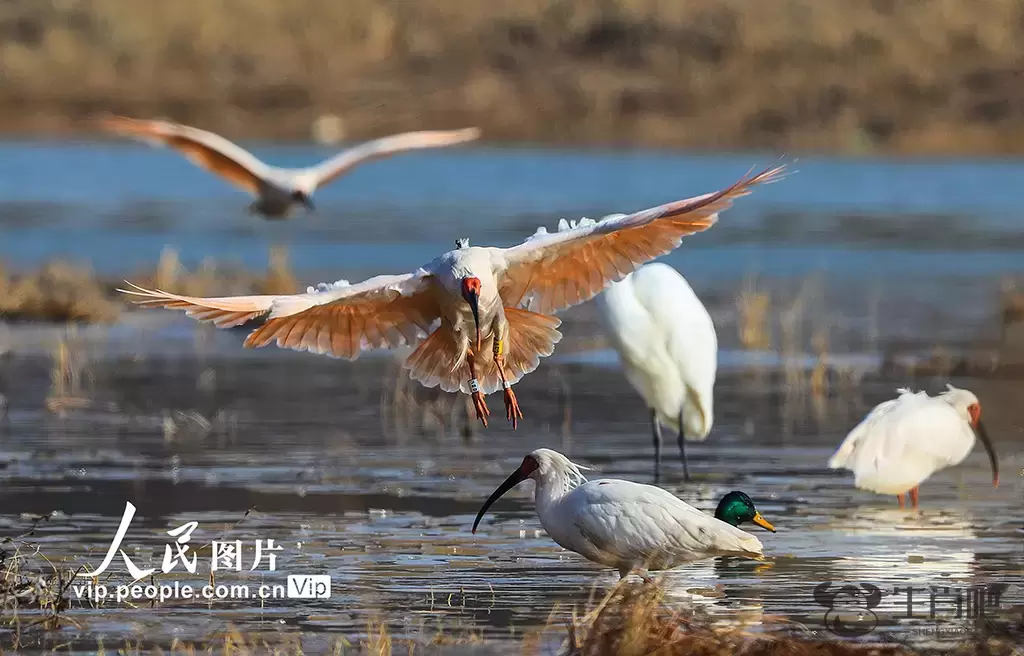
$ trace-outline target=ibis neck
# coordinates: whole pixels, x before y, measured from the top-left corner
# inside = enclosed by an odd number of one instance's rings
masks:
[[[535,504],[537,508],[538,514],[543,514],[545,509],[551,507],[556,504],[582,483],[579,477],[570,472],[556,471],[547,474],[536,481],[535,492]]]

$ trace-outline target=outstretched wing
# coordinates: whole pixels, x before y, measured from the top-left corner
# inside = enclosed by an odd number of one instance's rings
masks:
[[[338,154],[316,166],[296,172],[294,179],[296,186],[306,194],[310,194],[317,188],[332,181],[356,166],[370,161],[413,150],[453,146],[478,139],[481,131],[476,127],[450,131],[421,131],[398,134],[367,142]]]
[[[549,234],[542,229],[520,245],[507,249],[495,249],[495,264],[504,268],[499,292],[507,307],[530,301],[531,311],[549,314],[588,300],[604,289],[608,283],[620,280],[640,265],[674,250],[685,236],[705,230],[715,223],[718,213],[730,207],[734,199],[747,195],[754,186],[775,181],[783,177],[785,165],[769,168],[755,175],[749,175],[721,191],[675,202],[627,215],[616,215],[597,222],[582,222],[576,228]]]
[[[116,116],[102,119],[98,122],[102,128],[108,131],[142,140],[150,144],[166,146],[176,149],[197,166],[222,177],[254,195],[259,193],[261,179],[266,178],[271,168],[249,152],[216,134],[180,124],[157,120],[142,120]]]
[[[132,302],[140,306],[184,310],[186,315],[200,322],[211,323],[219,328],[231,328],[265,316],[269,313],[274,300],[280,297],[273,295],[262,295],[223,297],[199,297],[183,296],[157,290],[148,290],[126,281],[132,289],[118,289],[117,291],[133,296]]]
[[[118,290],[136,298],[139,306],[184,309],[187,316],[224,328],[239,325],[252,319],[265,318],[265,322],[250,333],[243,345],[250,348],[259,348],[275,342],[279,347],[355,360],[362,351],[374,348],[393,348],[417,343],[428,334],[440,311],[429,274],[421,270],[413,274],[378,276],[355,285],[338,284],[302,294],[205,298],[184,296],[136,287],[132,290]]]

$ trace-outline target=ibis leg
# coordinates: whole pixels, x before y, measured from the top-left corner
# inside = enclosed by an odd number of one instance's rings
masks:
[[[487,418],[490,414],[485,401],[483,393],[480,391],[476,373],[475,360],[475,355],[472,349],[468,349],[467,360],[471,377],[470,381],[471,395],[476,413],[477,417],[486,428],[488,424]]]
[[[662,438],[660,425],[656,411],[652,408],[651,416],[655,463],[654,470],[654,482],[658,483],[660,476],[661,450],[662,442]]]
[[[681,409],[679,416],[679,423],[678,444],[683,467],[684,477],[684,481],[690,481],[690,477],[688,469],[688,464],[686,455],[685,444],[686,440],[684,434],[683,412]]]
[[[899,505],[899,508],[902,509],[905,507],[904,495],[902,494],[896,494]]]
[[[504,352],[504,340],[494,339],[494,353],[495,361],[504,390],[504,398],[506,409],[507,420],[511,422],[514,430],[517,428],[518,420],[523,418],[523,414],[520,408],[515,394],[511,388],[511,384],[508,382],[505,371]]]
[[[630,575],[628,574],[635,573],[641,577],[644,582],[650,584],[654,584],[654,581],[645,568],[639,567],[624,566],[619,568],[620,580],[624,579]]]
[[[916,486],[910,490],[909,493],[910,498],[913,508],[916,509],[918,508],[918,486]]]

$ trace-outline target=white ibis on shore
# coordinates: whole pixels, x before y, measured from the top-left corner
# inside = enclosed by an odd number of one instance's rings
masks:
[[[185,125],[159,120],[144,120],[121,117],[107,117],[98,122],[102,128],[113,133],[176,149],[196,165],[223,178],[258,198],[249,207],[250,212],[272,219],[288,218],[297,204],[303,204],[309,212],[314,209],[310,197],[316,189],[336,179],[357,166],[370,161],[413,150],[453,146],[478,139],[481,130],[474,128],[446,131],[423,131],[398,134],[367,142],[347,150],[313,167],[296,169],[274,167],[266,164],[244,149],[216,134]]]
[[[721,555],[734,555],[758,558],[764,554],[762,544],[756,537],[738,528],[742,522],[752,522],[772,532],[776,529],[759,514],[749,496],[739,491],[730,492],[720,501],[713,517],[686,503],[662,488],[618,479],[600,479],[587,482],[577,465],[558,452],[542,448],[527,455],[520,466],[492,494],[481,507],[473,526],[474,534],[487,509],[506,492],[527,479],[534,480],[536,511],[544,530],[559,545],[597,563],[616,569],[622,579],[634,571],[649,581],[648,571],[670,569],[690,561]]]
[[[596,300],[613,346],[618,353],[627,379],[644,400],[650,410],[655,454],[655,482],[659,480],[662,437],[661,424],[678,433],[678,443],[685,481],[690,479],[684,441],[704,441],[713,425],[713,394],[717,365],[717,337],[712,318],[683,276],[670,266],[660,263],[650,263],[639,268],[620,282],[612,283]]]
[[[936,472],[961,463],[974,448],[977,435],[988,454],[993,476],[993,486],[998,486],[999,474],[997,457],[981,420],[981,410],[978,398],[970,391],[947,384],[947,390],[933,398],[923,391],[915,393],[905,388],[899,389],[897,398],[879,404],[852,430],[828,462],[830,469],[844,468],[855,473],[855,487],[881,494],[896,494],[900,508],[904,508],[904,495],[908,492],[914,508],[918,507],[918,485]]]
[[[553,313],[593,298],[611,282],[622,279],[639,265],[674,250],[686,236],[709,228],[734,199],[748,194],[753,186],[778,180],[785,168],[778,166],[744,178],[721,191],[550,234],[541,228],[521,244],[509,248],[471,247],[467,238],[456,241],[457,247],[410,274],[378,276],[357,284],[322,285],[303,294],[199,298],[143,289],[123,290],[143,306],[182,309],[191,317],[226,329],[257,319],[264,321],[244,341],[245,347],[277,346],[355,360],[362,350],[418,344],[403,365],[422,385],[471,394],[478,419],[486,426],[489,413],[483,395],[503,389],[507,418],[515,427],[523,414],[511,387],[552,353],[561,336]]]

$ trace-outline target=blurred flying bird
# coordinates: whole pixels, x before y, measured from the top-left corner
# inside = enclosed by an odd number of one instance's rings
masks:
[[[962,462],[973,449],[977,435],[988,454],[993,475],[993,486],[998,486],[998,460],[982,422],[980,402],[972,392],[947,384],[947,390],[932,398],[924,391],[915,393],[905,388],[899,389],[897,398],[879,404],[851,432],[828,462],[830,469],[844,468],[855,473],[855,487],[881,494],[896,494],[900,508],[904,508],[904,494],[908,492],[914,508],[918,508],[918,485],[934,473]]]
[[[627,379],[650,408],[655,454],[655,482],[660,476],[661,424],[676,431],[685,480],[690,479],[684,441],[704,441],[713,424],[713,391],[717,366],[717,336],[711,317],[683,276],[670,266],[660,263],[650,263],[639,268],[620,282],[612,283],[596,300],[612,343],[619,355]]]
[[[763,547],[758,538],[738,528],[739,523],[752,522],[772,532],[777,530],[759,514],[749,496],[737,490],[724,495],[713,517],[684,502],[663,488],[617,479],[587,480],[580,472],[581,468],[556,451],[541,448],[526,456],[519,467],[488,498],[479,511],[472,529],[474,534],[487,509],[506,492],[528,478],[534,480],[536,512],[544,529],[557,544],[590,560],[618,570],[621,579],[634,572],[649,581],[647,571],[670,569],[690,561],[721,555],[741,555],[755,558],[763,555]]]
[[[457,145],[479,139],[480,129],[471,128],[449,131],[426,131],[402,133],[367,142],[345,151],[313,167],[298,169],[277,168],[266,164],[244,149],[216,134],[180,124],[158,120],[143,120],[121,117],[108,117],[100,120],[100,126],[107,131],[141,140],[156,145],[168,146],[177,150],[197,166],[216,174],[258,198],[247,209],[270,219],[284,219],[290,217],[296,204],[302,204],[311,212],[314,208],[310,198],[315,190],[341,176],[360,164],[408,151]]]
[[[674,250],[687,235],[709,228],[734,199],[748,194],[753,186],[779,180],[785,167],[779,166],[745,177],[724,190],[551,234],[542,228],[520,245],[509,248],[471,247],[468,239],[458,239],[455,248],[410,274],[378,276],[354,285],[343,282],[308,289],[306,294],[199,298],[137,288],[121,292],[137,296],[140,306],[184,309],[189,317],[225,328],[260,318],[265,322],[249,334],[243,345],[258,348],[275,341],[278,346],[354,360],[362,350],[419,344],[404,364],[413,379],[427,386],[468,393],[472,396],[477,416],[486,427],[489,413],[483,396],[503,388],[507,419],[515,426],[523,415],[511,386],[538,366],[540,358],[550,356],[561,336],[553,313],[593,298],[610,282],[621,279],[639,265]]]

